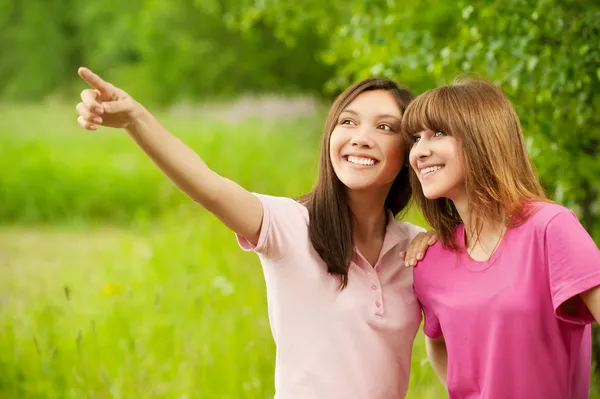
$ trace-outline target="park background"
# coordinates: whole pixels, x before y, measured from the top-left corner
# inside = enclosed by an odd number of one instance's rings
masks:
[[[507,93],[520,114],[530,152],[550,197],[574,210],[596,242],[600,244],[600,4],[594,0],[393,1],[389,0],[219,0],[95,0],[0,0],[0,351],[0,399],[45,398],[268,398],[273,396],[274,346],[268,325],[263,277],[257,257],[240,251],[231,233],[175,189],[123,132],[105,129],[90,133],[77,126],[75,107],[84,85],[75,72],[80,65],[88,66],[147,106],[173,132],[196,150],[212,168],[255,192],[295,197],[309,191],[316,176],[318,146],[327,107],[336,94],[355,80],[374,75],[393,78],[418,94],[467,72],[491,79]],[[421,334],[415,344],[409,398],[440,398],[445,396],[426,359]],[[421,216],[413,209],[408,219],[422,224]]]

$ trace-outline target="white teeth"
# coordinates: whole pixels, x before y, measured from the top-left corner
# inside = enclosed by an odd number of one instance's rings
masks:
[[[431,166],[433,167],[428,167],[421,170],[421,174],[423,175],[429,173],[442,169],[442,166]]]
[[[368,158],[364,158],[353,156],[348,156],[347,159],[349,162],[360,165],[373,165],[375,164],[375,160]]]

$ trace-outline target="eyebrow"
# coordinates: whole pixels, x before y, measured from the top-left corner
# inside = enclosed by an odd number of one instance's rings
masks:
[[[401,118],[399,118],[396,116],[389,114],[378,114],[377,117],[380,118],[391,118],[395,119],[400,122],[401,120]],[[346,109],[341,112],[343,113],[349,113],[353,114],[357,116],[360,115],[355,111],[350,109]]]

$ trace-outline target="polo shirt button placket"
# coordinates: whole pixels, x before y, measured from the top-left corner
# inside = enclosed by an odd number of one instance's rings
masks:
[[[380,300],[376,300],[378,301],[375,301],[375,316],[378,318],[382,318],[383,316],[383,305],[381,301]]]
[[[381,267],[377,265],[374,267],[375,275],[373,276],[374,280],[371,285],[371,288],[374,293],[375,305],[375,314],[378,318],[383,316],[383,305],[382,300],[381,289],[378,274],[379,276]]]

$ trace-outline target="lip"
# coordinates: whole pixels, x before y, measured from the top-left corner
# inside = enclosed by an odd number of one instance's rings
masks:
[[[364,154],[354,153],[350,153],[352,154],[346,154],[342,155],[343,160],[347,163],[355,167],[364,168],[372,167],[373,166],[377,165],[380,161],[376,158],[370,155]],[[373,165],[363,165],[354,163],[349,161],[348,158],[350,157],[354,157],[368,159],[375,161]]]
[[[443,169],[446,166],[443,164],[437,164],[432,163],[428,164],[425,164],[417,166],[419,171],[418,175],[421,180],[426,179]],[[423,170],[424,170],[431,167],[435,167],[438,166],[442,168],[432,172],[428,172],[425,174],[423,174]]]
[[[426,164],[421,164],[417,165],[417,166],[419,170],[420,171],[426,168],[437,166],[445,166],[444,164],[432,163],[428,163]]]

